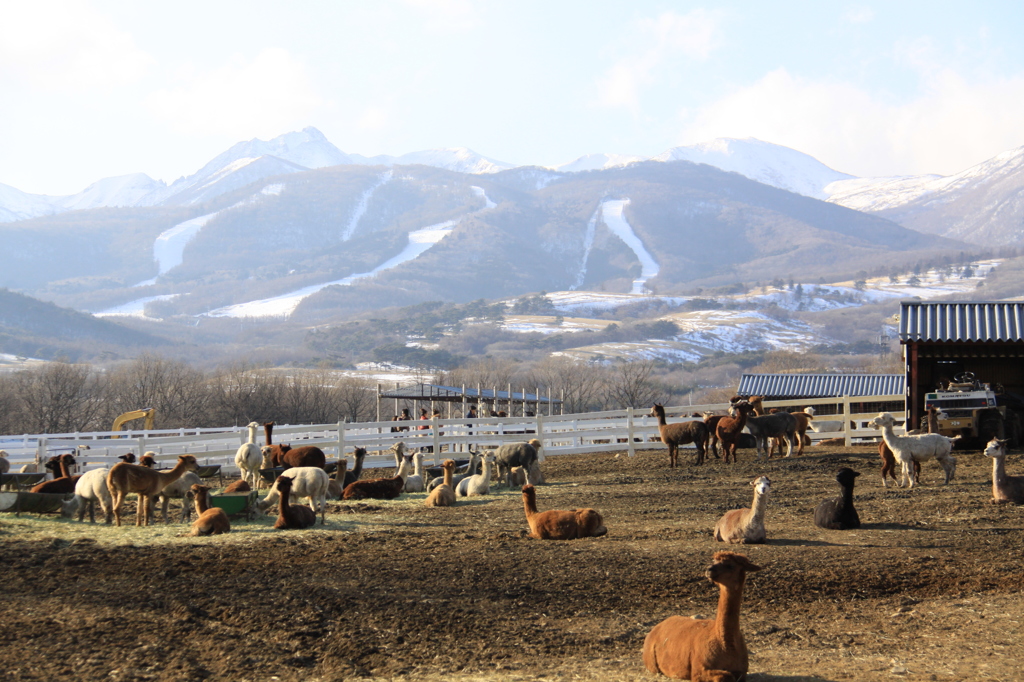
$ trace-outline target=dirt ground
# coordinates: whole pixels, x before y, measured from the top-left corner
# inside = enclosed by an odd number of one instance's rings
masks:
[[[742,612],[752,682],[855,680],[1024,680],[1024,601],[1024,508],[991,505],[990,460],[975,452],[960,452],[956,481],[945,488],[937,464],[924,465],[924,485],[911,491],[881,487],[875,449],[817,447],[802,456],[756,464],[751,451],[741,451],[739,464],[708,463],[669,470],[665,451],[553,457],[544,465],[550,485],[537,489],[540,509],[593,507],[604,515],[608,536],[567,542],[529,540],[519,492],[502,491],[449,509],[425,509],[421,493],[390,502],[333,506],[325,529],[273,532],[271,519],[236,523],[230,536],[178,539],[182,526],[118,529],[50,517],[1,517],[0,669],[7,680],[95,679],[340,680],[367,678],[436,680],[653,680],[639,658],[643,639],[650,627],[671,614],[714,616],[718,589],[702,576],[713,552],[724,548],[710,533],[721,513],[751,503],[751,479],[766,473],[773,483],[767,511],[768,544],[738,548],[765,569],[749,577]],[[839,494],[833,473],[843,465],[862,471],[855,498],[864,527],[855,531],[828,531],[813,526],[813,509],[821,499]],[[1016,452],[1007,459],[1010,472],[1024,473]]]

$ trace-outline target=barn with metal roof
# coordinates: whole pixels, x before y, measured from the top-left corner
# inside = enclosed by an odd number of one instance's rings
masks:
[[[814,404],[816,398],[889,396],[905,394],[905,376],[900,374],[761,374],[743,373],[736,394],[743,396],[759,395],[768,400],[806,400],[822,415],[834,414],[838,410],[834,404]],[[875,401],[854,403],[857,412],[884,411],[904,411],[903,399],[896,401]]]
[[[926,394],[966,373],[972,374],[981,382],[990,384],[1009,406],[1024,405],[1024,301],[915,301],[901,301],[899,324],[899,339],[904,348],[906,366],[908,421],[918,428]]]

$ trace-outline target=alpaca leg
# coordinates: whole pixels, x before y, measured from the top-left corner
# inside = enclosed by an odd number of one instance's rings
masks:
[[[793,432],[785,434],[785,439],[787,447],[787,452],[785,456],[787,458],[791,457],[794,444],[795,436]],[[781,451],[781,445],[780,447],[780,453]]]
[[[119,491],[112,492],[112,502],[111,502],[115,519],[115,525],[120,528],[121,524],[121,513],[123,498]]]

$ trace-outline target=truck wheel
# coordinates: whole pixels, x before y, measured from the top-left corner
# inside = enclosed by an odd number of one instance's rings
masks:
[[[983,444],[987,444],[993,437],[1004,438],[1004,426],[1003,419],[997,411],[984,416],[981,421],[978,432]]]

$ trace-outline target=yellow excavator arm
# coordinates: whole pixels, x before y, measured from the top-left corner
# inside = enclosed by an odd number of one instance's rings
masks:
[[[124,423],[145,417],[144,430],[153,430],[155,418],[155,409],[151,408],[145,408],[139,410],[129,411],[118,416],[113,422],[112,431],[121,431]],[[119,438],[116,435],[111,438]]]

